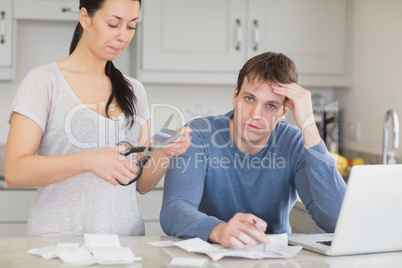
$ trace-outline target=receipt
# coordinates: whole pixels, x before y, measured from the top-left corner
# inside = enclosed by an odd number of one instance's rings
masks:
[[[87,266],[95,264],[99,261],[85,248],[81,247],[80,248],[74,249],[67,251],[59,253],[58,256],[63,262],[70,264],[83,266]]]
[[[209,261],[207,259],[199,258],[178,257],[172,258],[169,264],[171,266],[175,266],[194,267],[202,267],[207,264],[208,264]]]
[[[45,259],[50,259],[57,258],[59,253],[65,252],[75,248],[79,248],[79,244],[75,243],[60,243],[55,246],[57,247],[53,246],[42,248],[35,248],[28,251],[29,254],[38,255]]]
[[[95,247],[120,247],[120,243],[119,239],[117,235],[101,234],[84,234],[85,245],[90,248]]]
[[[101,264],[124,264],[131,263],[135,261],[140,261],[143,259],[139,257],[135,257],[130,248],[126,247],[97,247],[92,250],[92,255],[99,260],[98,263]]]
[[[148,244],[158,247],[171,247],[175,246],[174,242],[170,240],[164,240],[164,241],[148,242]]]
[[[175,245],[189,252],[203,253],[207,255],[212,259],[216,261],[224,257],[237,257],[253,259],[274,258],[290,258],[296,255],[303,248],[300,246],[287,246],[287,234],[272,235],[268,235],[271,245],[260,244],[254,247],[246,245],[244,249],[239,249],[234,247],[228,248],[224,248],[219,245],[213,245],[199,238],[196,238],[175,242]]]
[[[84,236],[85,244],[79,247],[79,244],[69,244],[71,243],[58,244],[57,247],[53,246],[42,248],[37,248],[29,250],[28,253],[38,255],[46,259],[58,258],[66,263],[81,266],[86,266],[96,264],[126,264],[143,260],[139,257],[135,257],[130,248],[126,247],[121,247],[118,235],[94,234],[85,234]]]

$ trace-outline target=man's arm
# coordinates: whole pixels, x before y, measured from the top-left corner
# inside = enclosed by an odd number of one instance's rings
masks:
[[[206,174],[206,154],[201,145],[205,144],[199,135],[195,130],[192,134],[193,139],[192,144],[184,154],[180,156],[172,158],[165,177],[163,201],[160,217],[160,221],[162,228],[166,234],[186,238],[198,237],[207,241],[210,233],[216,226],[223,222],[215,217],[211,217],[197,210],[200,203],[203,193]]]
[[[274,92],[287,97],[284,105],[290,108],[295,119],[298,127],[302,130],[304,146],[304,159],[301,159],[299,163],[303,163],[296,172],[295,181],[297,192],[318,226],[328,232],[333,232],[336,224],[346,187],[345,183],[336,168],[335,161],[331,155],[329,154],[316,126],[314,119],[311,97],[311,92],[303,88],[296,83],[286,84],[279,83],[273,86]]]
[[[164,188],[164,194],[162,208],[160,216],[160,221],[162,228],[166,234],[186,238],[198,237],[204,240],[219,243],[226,247],[235,246],[243,249],[245,243],[255,246],[257,242],[250,235],[258,239],[263,242],[268,243],[268,239],[264,233],[258,230],[254,222],[265,231],[267,224],[263,220],[251,214],[238,213],[227,223],[215,217],[207,215],[199,211],[198,208],[202,198],[204,189],[204,184],[209,182],[206,180],[208,165],[208,149],[204,148],[196,148],[201,144],[210,144],[202,142],[202,140],[195,129],[192,133],[192,146],[181,156],[172,158],[170,166],[166,174]]]
[[[346,189],[346,184],[336,168],[335,160],[328,152],[323,141],[321,141],[318,145],[311,148],[305,149],[303,166],[296,172],[295,183],[297,192],[307,209],[318,226],[327,232],[334,232],[343,199]]]
[[[320,135],[315,123],[314,118],[311,96],[311,92],[303,88],[299,85],[295,83],[287,84],[280,83],[276,84],[273,84],[272,87],[275,93],[285,96],[287,99],[284,104],[286,107],[290,108],[294,117],[296,121],[297,126],[302,130],[305,148],[309,148],[314,147],[320,143],[321,139]]]

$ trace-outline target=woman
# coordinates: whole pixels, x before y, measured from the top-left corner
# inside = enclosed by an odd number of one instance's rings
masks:
[[[178,138],[175,142],[156,151],[149,160],[139,180],[128,186],[122,186],[118,183],[126,184],[138,175],[138,167],[118,153],[126,149],[125,146],[115,146],[120,141],[125,140],[133,142],[136,146],[149,146],[150,142],[148,127],[149,114],[145,91],[141,83],[132,78],[125,77],[114,67],[112,62],[128,45],[133,38],[138,20],[141,0],[80,0],[79,21],[72,40],[69,56],[63,60],[39,67],[31,71],[22,82],[11,110],[10,127],[5,156],[5,177],[10,187],[39,187],[37,197],[31,209],[28,225],[28,234],[38,236],[51,235],[80,236],[86,233],[111,233],[121,235],[144,235],[144,226],[137,207],[135,189],[142,195],[153,189],[165,172],[167,166],[160,164],[169,160],[174,155],[180,155],[186,151],[190,142],[189,128],[183,128],[185,134]],[[145,153],[140,153],[139,158],[143,157]]]

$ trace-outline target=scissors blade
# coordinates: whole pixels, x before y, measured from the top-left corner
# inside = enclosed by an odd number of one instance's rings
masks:
[[[174,116],[174,113],[172,113],[162,127],[163,128],[167,128],[171,121]]]

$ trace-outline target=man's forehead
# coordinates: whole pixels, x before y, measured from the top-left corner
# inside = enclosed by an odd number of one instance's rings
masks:
[[[250,91],[268,90],[272,91],[272,85],[276,84],[275,83],[270,81],[266,81],[261,79],[255,79],[252,81],[245,80],[241,91]]]
[[[243,81],[245,82],[240,93],[242,93],[246,95],[251,95],[255,97],[264,98],[266,102],[275,103],[281,105],[285,102],[285,97],[281,95],[277,94],[273,92],[272,85],[276,84],[275,82],[265,81],[261,79],[254,79],[254,81],[250,82],[247,80]]]
[[[256,76],[248,76],[250,77],[245,77],[243,84],[244,85],[252,86],[253,87],[258,88],[265,84],[271,86],[278,83],[277,81],[266,80],[260,77]]]

